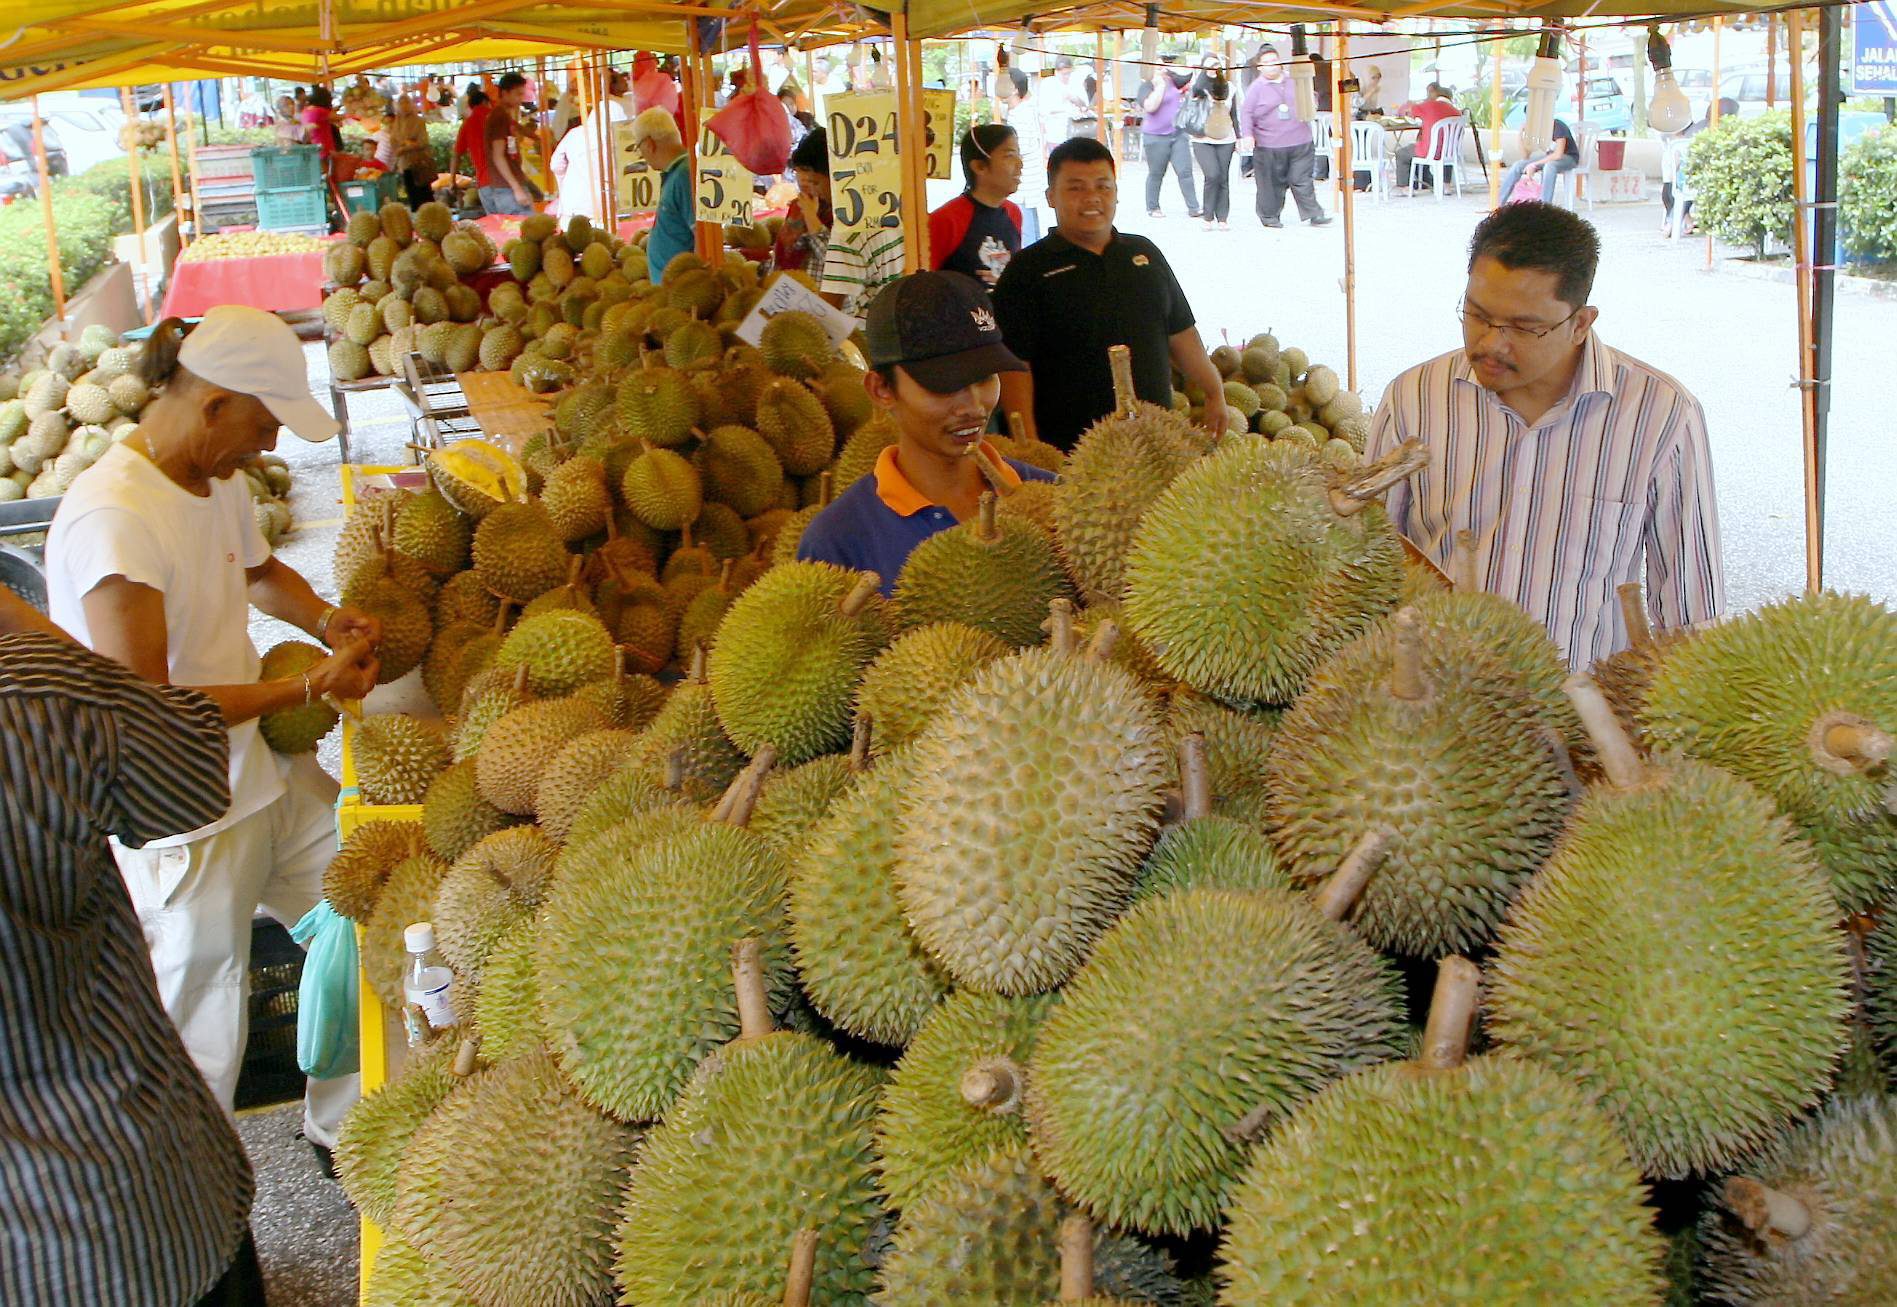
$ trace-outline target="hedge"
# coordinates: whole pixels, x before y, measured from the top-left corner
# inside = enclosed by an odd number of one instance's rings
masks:
[[[1844,152],[1841,161],[1840,219],[1847,248],[1854,253],[1879,262],[1897,261],[1897,129],[1887,127],[1869,132]]]
[[[1693,139],[1687,160],[1694,196],[1694,212],[1702,227],[1729,243],[1750,245],[1762,258],[1769,238],[1789,241],[1793,217],[1793,162],[1790,114],[1786,109],[1750,117],[1728,116]]]

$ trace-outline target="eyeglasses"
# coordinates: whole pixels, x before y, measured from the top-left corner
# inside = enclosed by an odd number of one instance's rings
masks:
[[[1520,342],[1538,341],[1572,320],[1581,309],[1576,309],[1558,322],[1542,326],[1531,326],[1493,321],[1462,300],[1458,304],[1457,315],[1463,326],[1480,332],[1495,331],[1508,340]]]

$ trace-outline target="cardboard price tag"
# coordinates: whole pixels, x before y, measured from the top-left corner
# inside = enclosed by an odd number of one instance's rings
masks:
[[[835,214],[833,237],[859,234],[880,226],[901,226],[896,97],[892,91],[835,95],[828,99],[828,142],[831,159],[832,201]]]
[[[927,176],[932,179],[952,179],[956,147],[955,118],[956,92],[946,89],[924,89],[921,94],[924,113],[928,163]]]
[[[702,127],[697,157],[696,216],[698,221],[725,225],[750,224],[753,220],[754,175],[733,156],[723,140],[707,127]],[[700,123],[707,123],[715,110],[705,109],[700,112]]]
[[[735,334],[742,340],[754,346],[759,343],[764,325],[777,314],[793,310],[807,313],[822,322],[834,345],[843,345],[857,327],[857,320],[831,305],[794,278],[778,273],[767,286],[759,302],[741,323]]]
[[[657,206],[661,179],[640,159],[633,140],[631,123],[614,123],[614,175],[618,208],[622,214],[654,211]]]

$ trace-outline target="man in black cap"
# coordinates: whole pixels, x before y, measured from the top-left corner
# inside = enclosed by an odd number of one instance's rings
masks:
[[[982,438],[1000,394],[1000,372],[1024,372],[1026,367],[1004,344],[988,294],[977,282],[959,273],[937,271],[906,276],[882,290],[868,308],[865,332],[870,366],[864,385],[875,404],[889,413],[898,432],[897,444],[884,450],[873,472],[859,479],[808,524],[799,543],[798,558],[876,572],[887,596],[910,552],[925,539],[975,515],[987,483],[981,465],[984,460],[1004,484],[1053,479],[1052,473],[1004,458]]]

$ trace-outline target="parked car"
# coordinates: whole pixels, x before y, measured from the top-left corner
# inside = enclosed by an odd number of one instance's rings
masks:
[[[1556,113],[1573,128],[1583,117],[1590,126],[1604,132],[1625,132],[1630,128],[1632,120],[1630,101],[1612,76],[1590,77],[1588,81],[1585,114],[1579,113],[1580,99],[1578,92],[1571,96],[1564,96],[1557,102]],[[1503,122],[1505,129],[1520,129],[1526,117],[1527,91],[1525,87],[1508,100]]]
[[[123,156],[124,151],[118,138],[125,119],[117,106],[90,100],[75,99],[64,103],[42,104],[41,111],[49,129],[57,129],[74,173],[83,172],[100,162]],[[33,113],[29,105],[0,103],[0,126],[25,125],[30,132]]]
[[[1782,61],[1777,64],[1772,97],[1768,104],[1767,65],[1762,61],[1756,64],[1721,70],[1720,96],[1737,101],[1740,116],[1755,116],[1767,112],[1770,107],[1789,108],[1791,101],[1791,75],[1789,63]],[[1808,77],[1806,82],[1807,104],[1815,107],[1817,92],[1816,78]]]
[[[38,173],[30,121],[0,120],[0,203],[37,195]],[[51,124],[45,124],[43,135],[49,176],[69,176],[69,160],[59,137]]]

